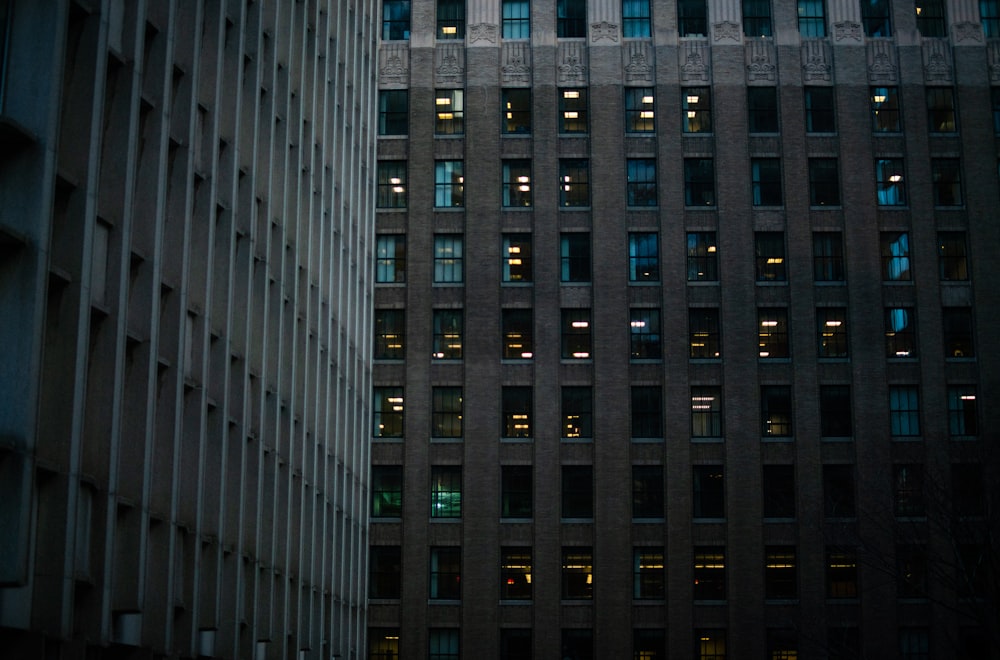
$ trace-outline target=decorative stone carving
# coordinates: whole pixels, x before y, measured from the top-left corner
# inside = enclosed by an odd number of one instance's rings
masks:
[[[863,42],[862,28],[861,24],[853,21],[846,21],[835,23],[833,32],[835,41],[849,40],[859,42]]]
[[[713,24],[713,29],[714,41],[721,41],[726,40],[740,43],[742,35],[740,25],[729,20]]]
[[[482,40],[491,43],[496,43],[498,30],[497,25],[488,23],[480,23],[469,25],[469,44]]]
[[[583,60],[582,48],[577,44],[572,42],[568,42],[560,46],[560,62],[558,66],[558,82],[563,83],[579,83],[586,84],[586,66]]]
[[[460,47],[439,47],[436,52],[436,56],[438,64],[435,70],[437,84],[459,84],[463,81],[464,71],[464,67],[460,57],[464,55],[464,50]]]
[[[748,83],[759,82],[774,82],[776,78],[776,69],[770,40],[755,39],[747,41],[747,77]]]
[[[898,66],[896,62],[896,55],[895,48],[892,43],[882,40],[869,41],[867,54],[869,63],[868,70],[869,81],[873,84],[893,84],[898,82]]]
[[[804,82],[812,82],[817,81],[830,82],[832,78],[831,73],[831,65],[829,61],[829,55],[825,40],[814,39],[804,41],[802,45],[803,69]]]
[[[983,42],[983,32],[980,24],[971,22],[961,22],[953,25],[953,38],[956,43],[966,41]]]
[[[653,78],[653,67],[651,63],[651,58],[648,56],[644,42],[628,42],[623,52],[624,56],[628,60],[624,67],[626,82],[635,82],[639,81],[652,82]]]
[[[953,79],[953,73],[951,63],[951,50],[947,41],[935,39],[923,41],[924,71],[925,83],[951,83]]]
[[[530,49],[521,43],[504,43],[504,63],[501,67],[502,79],[505,84],[531,84]]]
[[[619,26],[615,24],[604,21],[590,24],[591,32],[591,41],[596,42],[606,38],[614,42],[619,41]]]
[[[690,41],[686,43],[681,55],[684,59],[683,63],[680,67],[681,81],[685,83],[709,82],[710,76],[710,70],[703,52],[705,48],[705,42],[701,41]]]
[[[379,70],[381,84],[390,86],[395,85],[403,85],[407,84],[409,71],[408,66],[408,49],[404,46],[393,44],[392,46],[384,46],[380,54],[383,62]]]

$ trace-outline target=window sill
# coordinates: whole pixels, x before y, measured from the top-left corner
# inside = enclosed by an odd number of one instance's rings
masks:
[[[404,443],[404,437],[386,437],[372,436],[372,442],[393,443]]]
[[[763,522],[767,524],[793,524],[797,521],[795,517],[764,517]]]
[[[922,436],[918,435],[912,436],[891,436],[891,441],[895,443],[909,443],[922,442],[923,440]]]
[[[505,599],[501,598],[498,603],[502,606],[515,606],[513,607],[522,606],[531,606],[533,603],[532,599]]]
[[[721,356],[717,357],[707,358],[705,357],[689,358],[689,362],[695,364],[721,364],[722,360]]]
[[[707,444],[716,443],[724,443],[724,437],[703,437],[697,436],[695,437],[691,437],[691,443],[703,443]]]
[[[770,443],[794,443],[794,436],[761,436],[761,442]]]
[[[853,442],[854,440],[853,436],[821,436],[821,442],[842,443],[846,443]]]
[[[633,518],[632,521],[635,524],[661,524],[665,521],[665,517],[659,516],[661,517],[649,517]]]
[[[533,522],[533,517],[522,517],[524,518],[516,517],[501,517],[499,521],[503,524],[528,524]]]
[[[663,443],[665,438],[659,437],[632,437],[630,442],[637,443],[642,443],[646,444],[653,443]]]
[[[823,356],[817,358],[818,362],[827,364],[836,363],[843,364],[850,363],[850,357],[821,357]]]
[[[461,437],[431,437],[430,442],[434,444],[460,444],[465,440]]]
[[[533,437],[528,437],[501,437],[500,440],[503,443],[533,443]]]
[[[458,524],[462,523],[462,517],[435,517],[431,516],[428,521],[432,524]]]
[[[590,444],[593,442],[593,438],[589,437],[581,437],[575,438],[565,437],[561,437],[560,440],[561,443],[570,444]]]

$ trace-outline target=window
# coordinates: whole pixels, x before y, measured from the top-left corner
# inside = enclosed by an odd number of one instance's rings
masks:
[[[843,242],[842,234],[838,232],[813,232],[813,251],[814,281],[819,282],[843,282],[845,278]]]
[[[503,349],[503,358],[508,360],[529,359],[533,358],[533,311],[529,308],[516,308],[512,309],[503,309],[501,318]]]
[[[904,464],[893,466],[893,503],[895,516],[907,518],[925,516],[924,491],[924,473],[923,466],[918,464]]]
[[[591,357],[591,342],[590,309],[562,309],[561,314],[561,358],[566,359],[587,359]]]
[[[779,132],[778,119],[777,87],[747,87],[748,117],[748,127],[750,133],[775,133]]]
[[[1000,134],[1000,87],[991,87],[990,91],[991,93],[991,101],[994,132],[996,134]]]
[[[590,202],[589,193],[589,161],[585,159],[560,159],[559,163],[560,171],[560,185],[559,202],[561,207],[588,207]]]
[[[465,0],[437,0],[437,39],[463,39],[465,28]]]
[[[429,630],[429,653],[428,660],[459,660],[460,656],[459,650],[460,646],[460,641],[459,630],[455,629],[433,628]]]
[[[502,0],[502,38],[507,39],[530,39],[530,0]]]
[[[461,387],[439,387],[432,387],[432,437],[447,438],[458,438],[463,436],[463,396]]]
[[[927,87],[926,92],[926,101],[928,117],[928,132],[933,133],[953,133],[957,131],[957,122],[955,106],[954,90],[950,87]]]
[[[593,631],[590,629],[562,629],[562,654],[563,660],[594,660],[593,647]]]
[[[897,571],[896,575],[897,597],[902,598],[924,598],[927,594],[927,551],[924,545],[914,544],[896,545],[896,553]]]
[[[435,135],[460,135],[464,133],[464,90],[458,89],[446,89],[435,92],[435,108],[436,114]]]
[[[665,595],[665,570],[664,553],[662,547],[634,547],[633,552],[633,571],[634,581],[633,598],[638,599],[663,599]]]
[[[629,236],[629,282],[638,282],[659,281],[659,269],[658,236],[657,232],[631,232]]]
[[[785,248],[783,232],[755,232],[755,260],[756,282],[778,282],[786,280]]]
[[[891,17],[890,8],[891,0],[860,0],[862,21],[865,34],[869,37],[892,37],[892,32]]]
[[[406,267],[406,235],[392,235],[382,234],[377,237],[376,252],[376,282],[385,283],[404,282]]]
[[[654,92],[653,88],[626,87],[624,91],[625,133],[651,133],[655,131],[655,121]]]
[[[1000,35],[1000,1],[996,0],[979,0],[981,22],[983,27],[984,35],[987,39],[996,38]]]
[[[846,308],[838,307],[824,307],[817,310],[818,356],[822,358],[848,358],[848,338],[846,318]]]
[[[918,388],[914,386],[889,386],[889,395],[890,430],[892,436],[920,436],[920,421]]]
[[[871,108],[873,132],[879,133],[886,132],[901,132],[901,127],[899,93],[897,87],[871,87],[870,92]]]
[[[532,660],[533,655],[532,632],[530,628],[525,629],[505,628],[501,628],[500,633],[500,660]]]
[[[432,357],[436,359],[462,359],[463,310],[449,309],[434,309],[433,314],[433,336]]]
[[[860,652],[860,640],[858,628],[853,626],[832,626],[827,629],[827,638],[826,647],[829,649],[828,660],[852,660],[861,657]]]
[[[828,547],[826,552],[827,562],[826,576],[827,590],[827,598],[834,599],[852,599],[858,597],[857,572],[857,551],[853,548],[846,548]]]
[[[582,134],[588,132],[588,113],[587,90],[582,88],[575,88],[571,89],[558,89],[559,99],[559,133],[566,134]]]
[[[630,308],[630,355],[632,360],[653,359],[662,359],[660,327],[660,309],[642,308]]]
[[[810,205],[815,206],[840,205],[840,197],[838,160],[834,158],[810,158],[808,162],[809,172]]]
[[[374,314],[375,342],[373,358],[377,360],[384,359],[403,359],[405,355],[404,348],[405,326],[405,311],[400,309],[376,309]]]
[[[798,25],[800,36],[804,38],[821,38],[826,36],[825,23],[825,9],[823,0],[797,0]]]
[[[963,195],[961,182],[960,159],[956,158],[931,158],[933,202],[935,206],[961,206],[963,202]]]
[[[687,281],[718,281],[718,258],[715,232],[688,232],[687,237]]]
[[[796,512],[796,496],[794,472],[794,465],[763,465],[762,473],[763,518],[788,519],[795,518]]]
[[[463,245],[463,239],[462,235],[442,234],[434,236],[434,283],[462,283],[464,276]]]
[[[791,387],[785,385],[766,385],[760,387],[761,405],[761,435],[766,438],[789,437],[793,436]]]
[[[726,581],[725,548],[721,546],[695,546],[693,556],[694,580],[694,600],[726,600]]]
[[[949,434],[953,437],[970,437],[978,435],[978,413],[976,388],[972,385],[950,385],[948,389]]]
[[[855,503],[854,469],[852,465],[841,465],[823,465],[824,515],[828,518],[853,518],[856,514]]]
[[[528,465],[506,465],[501,467],[501,518],[516,518],[531,519],[533,512],[532,466]]]
[[[691,398],[692,426],[691,433],[693,437],[722,437],[722,420],[721,389],[716,386],[696,386],[691,388]]]
[[[797,599],[796,546],[765,546],[765,599]]]
[[[561,438],[592,438],[593,404],[591,386],[563,386],[561,392],[561,407],[562,421]]]
[[[532,596],[532,552],[530,547],[501,547],[500,554],[500,561],[501,573],[500,596],[501,600],[530,600]]]
[[[834,91],[832,87],[805,86],[804,91],[804,101],[806,116],[806,131],[812,133],[831,133],[836,132]]]
[[[882,266],[883,281],[909,281],[911,277],[909,245],[909,237],[907,232],[880,232],[880,247]]]
[[[633,660],[664,660],[667,658],[666,651],[666,637],[664,629],[641,628],[633,629]]]
[[[561,518],[566,519],[587,519],[593,517],[593,468],[589,465],[564,465],[561,469]]]
[[[901,628],[899,631],[899,642],[900,660],[930,660],[929,648],[928,631],[922,628]]]
[[[952,464],[951,469],[952,499],[955,516],[959,518],[979,517],[984,515],[986,506],[985,499],[984,472],[982,463],[973,464]]]
[[[892,159],[879,159],[875,162],[877,197],[878,204],[884,206],[903,206],[907,203],[902,159],[894,158]]]
[[[968,280],[967,246],[965,233],[960,231],[947,231],[938,233],[939,276],[942,281],[963,281]]]
[[[662,423],[662,401],[661,388],[657,386],[632,386],[631,391],[631,438],[663,438]]]
[[[519,207],[532,207],[531,168],[531,161],[527,159],[504,159],[502,167],[502,206],[506,208]]]
[[[435,208],[460,207],[464,205],[464,188],[463,161],[459,160],[435,161]]]
[[[561,592],[562,598],[567,600],[584,599],[592,599],[592,551],[590,547],[562,547],[562,588]]]
[[[656,159],[646,158],[639,159],[631,158],[626,161],[627,180],[626,185],[627,206],[657,206]]]
[[[531,133],[531,90],[527,88],[512,88],[502,90],[503,118],[501,125],[501,133],[526,135]]]
[[[574,233],[562,233],[560,239],[560,253],[561,261],[560,282],[590,282],[591,276],[591,257],[590,234],[585,232],[578,232]]]
[[[890,358],[911,358],[918,356],[916,338],[914,310],[908,307],[891,307],[885,309],[886,356]]]
[[[694,36],[703,36],[707,35],[707,4],[706,0],[678,0],[677,4],[678,18],[678,32],[681,37]]]
[[[377,208],[405,208],[407,204],[406,185],[406,161],[379,161],[377,165]]]
[[[719,313],[717,308],[691,308],[689,312],[689,335],[690,355],[691,359],[713,359],[721,357],[720,329],[719,324]]]
[[[383,0],[382,15],[382,40],[408,40],[410,35],[410,0]]]
[[[945,4],[944,0],[917,0],[916,5],[916,17],[918,29],[922,37],[946,37],[947,35],[945,16]]]
[[[502,391],[502,419],[503,427],[501,431],[502,437],[509,438],[529,438],[532,434],[531,418],[532,414],[532,391],[530,386],[503,386]]]
[[[766,640],[767,648],[767,654],[765,657],[769,660],[796,660],[799,656],[798,644],[796,632],[790,629],[768,629]]]
[[[587,0],[557,0],[557,37],[562,38],[586,38],[587,6]]]
[[[753,206],[778,206],[783,204],[780,162],[779,158],[751,158]]]
[[[461,572],[461,547],[431,547],[430,552],[430,599],[439,599],[458,600],[461,596],[460,576]]]
[[[694,632],[694,657],[698,660],[726,660],[726,640],[725,631],[721,630],[707,630],[701,629]]]
[[[507,282],[532,282],[532,243],[530,234],[504,234],[502,238],[503,251],[502,260],[502,281]]]
[[[459,518],[462,514],[462,466],[431,466],[431,508],[430,517],[435,518]]]
[[[650,0],[622,0],[622,24],[623,36],[626,38],[647,38],[651,36],[650,5]]]
[[[373,599],[400,599],[401,553],[400,546],[369,546],[369,597]]]
[[[368,633],[368,638],[369,660],[399,660],[399,628],[369,628]]]
[[[767,37],[771,36],[771,15],[770,0],[742,0],[743,25],[745,37]]]
[[[685,206],[715,206],[714,175],[714,163],[712,158],[684,158]]]
[[[968,358],[975,357],[974,339],[972,313],[970,308],[956,307],[949,307],[942,310],[945,356],[951,358]]]
[[[397,518],[401,516],[402,510],[402,465],[373,465],[372,470],[372,517],[381,518]]]
[[[662,465],[632,465],[632,519],[662,519],[664,515],[664,481]]]
[[[682,108],[682,128],[684,133],[706,133],[712,131],[710,89],[706,87],[681,88]]]
[[[849,385],[820,385],[820,394],[821,434],[825,437],[847,437],[852,435],[852,419],[850,389]]]
[[[373,436],[384,438],[403,436],[403,387],[375,387],[373,397]]]
[[[787,308],[762,308],[758,310],[759,331],[759,358],[786,358],[790,356],[789,348]]]
[[[693,475],[693,518],[700,518],[721,519],[725,517],[724,491],[724,480],[723,465],[697,465],[692,467]]]
[[[381,136],[406,135],[408,131],[408,90],[381,90],[379,94],[379,129],[378,134]]]

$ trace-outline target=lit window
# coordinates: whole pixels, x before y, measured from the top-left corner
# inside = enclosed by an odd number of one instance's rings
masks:
[[[646,158],[639,159],[631,158],[626,161],[627,178],[626,183],[626,197],[628,206],[655,206],[657,202],[656,159]]]
[[[978,435],[978,404],[976,387],[972,385],[953,385],[948,387],[948,399],[949,433],[951,437],[956,438],[973,437]]]
[[[873,132],[880,133],[901,131],[900,104],[898,91],[897,87],[871,87],[870,92],[871,111]]]
[[[812,133],[832,133],[836,131],[835,114],[835,100],[833,87],[806,86],[804,90],[804,101],[806,116],[806,131]]]
[[[564,600],[578,600],[583,599],[588,600],[592,598],[593,584],[592,551],[590,547],[562,547],[562,586],[561,595]]]
[[[717,438],[722,436],[722,416],[721,389],[716,386],[696,386],[691,388],[691,437],[704,437]]]
[[[634,232],[629,234],[629,282],[646,282],[659,280],[659,269],[658,236],[656,232]]]
[[[406,161],[379,161],[377,165],[377,185],[378,189],[377,208],[405,208],[407,204],[406,175]]]
[[[373,599],[398,599],[400,595],[401,559],[401,550],[399,546],[369,546],[369,597]]]
[[[503,347],[503,359],[510,360],[528,360],[533,358],[533,314],[531,308],[514,308],[512,309],[503,309],[501,315],[501,324]]]
[[[706,133],[712,131],[711,103],[709,87],[690,87],[681,89],[682,113],[682,128],[684,133]]]
[[[787,600],[797,598],[796,546],[765,546],[765,598]]]
[[[463,238],[459,235],[444,234],[434,236],[434,283],[462,283],[464,269],[463,262]]]
[[[566,438],[591,438],[593,434],[592,428],[593,412],[592,389],[588,386],[563,386],[561,392],[561,416],[562,420],[561,437]]]
[[[502,206],[506,208],[519,207],[531,207],[532,200],[531,161],[527,159],[503,159],[502,164]]]
[[[945,13],[945,4],[944,0],[916,0],[915,6],[917,26],[922,37],[934,37],[939,38],[947,36]]]
[[[560,256],[561,260],[560,277],[560,282],[589,282],[591,278],[591,255],[590,234],[585,232],[576,232],[572,233],[563,233],[560,238]]]
[[[976,356],[975,350],[973,322],[971,308],[965,307],[950,307],[942,309],[942,318],[945,358],[971,358]]]
[[[662,519],[664,515],[664,488],[663,465],[632,465],[632,519]]]
[[[791,519],[795,518],[796,505],[795,507],[796,496],[794,470],[794,465],[764,465],[762,469],[763,515],[764,519]]]
[[[677,0],[678,24],[678,32],[681,37],[696,36],[703,36],[707,35],[707,4],[706,0]]]
[[[532,243],[530,234],[504,234],[502,241],[502,282],[532,282]]]
[[[780,159],[776,158],[751,158],[752,186],[752,200],[754,206],[779,206],[783,203],[782,190]]]
[[[726,638],[725,631],[721,630],[696,630],[694,634],[694,657],[698,660],[726,660]]]
[[[532,596],[532,552],[530,547],[502,547],[500,553],[500,577],[501,581],[500,590],[502,600],[530,600]]]
[[[890,430],[892,436],[920,436],[920,428],[919,394],[917,386],[889,386],[889,404]]]
[[[825,23],[825,9],[823,0],[797,0],[798,25],[800,36],[804,38],[821,38],[826,36]]]
[[[714,206],[716,203],[714,185],[714,163],[712,158],[684,158],[684,183],[685,205],[692,207]]]
[[[765,657],[769,660],[798,660],[799,656],[797,636],[794,630],[786,629],[767,629],[767,654]]]
[[[406,135],[408,131],[408,90],[381,90],[379,94],[379,136]]]
[[[465,0],[437,0],[437,39],[463,39],[465,28]]]
[[[401,309],[376,309],[374,315],[375,340],[373,358],[377,360],[396,360],[405,358],[404,342],[405,334],[405,311]]]
[[[657,386],[632,386],[631,391],[631,435],[632,439],[641,438],[663,438],[662,409],[662,397],[661,388]]]
[[[383,0],[382,13],[382,40],[408,40],[410,35],[410,0]]]
[[[786,280],[785,246],[783,232],[755,232],[755,261],[756,281],[761,282],[782,282]]]
[[[580,134],[588,132],[588,113],[587,90],[580,88],[559,88],[558,92],[559,98],[559,133],[566,134]]]
[[[748,118],[749,132],[753,134],[758,133],[779,133],[778,116],[777,87],[747,87]]]
[[[761,406],[761,435],[766,438],[787,437],[792,437],[792,407],[791,388],[786,385],[767,385],[760,388]]]
[[[846,314],[846,308],[838,307],[822,307],[817,309],[818,357],[823,358],[848,358],[848,338]]]
[[[852,465],[823,465],[824,515],[828,518],[851,518],[855,516],[855,498],[854,469]]]
[[[690,359],[715,359],[721,357],[719,313],[717,308],[690,308],[689,313],[689,333]]]
[[[853,599],[858,597],[857,570],[857,551],[853,548],[844,548],[828,547],[826,552],[827,564],[826,576],[827,588],[827,598],[834,599]]]
[[[399,234],[382,234],[377,237],[376,252],[376,282],[384,283],[405,282],[406,263],[405,235]]]
[[[533,510],[532,465],[506,465],[501,467],[501,518],[529,519],[532,517]]]
[[[464,133],[464,90],[457,89],[436,90],[435,97],[435,135],[460,135]]]
[[[923,466],[918,464],[903,464],[894,466],[893,483],[893,494],[894,516],[909,518],[914,517],[921,517],[925,516],[924,491],[924,473]]]
[[[665,597],[666,577],[663,547],[634,547],[633,552],[633,576],[634,580],[633,595],[634,599],[657,599],[661,600]]]
[[[586,207],[590,205],[589,188],[589,161],[585,159],[560,159],[559,164],[560,169],[559,176],[559,202],[561,207]]]
[[[375,387],[373,399],[373,436],[383,438],[403,436],[403,387]]]
[[[464,205],[464,188],[463,161],[458,160],[435,161],[435,207],[441,208],[454,207],[460,207]]]
[[[821,436],[826,437],[848,437],[852,435],[853,423],[850,386],[846,385],[820,385],[820,392]]]
[[[810,158],[808,162],[809,172],[810,205],[817,206],[840,205],[840,197],[838,159],[834,158]]]
[[[838,232],[813,232],[813,256],[814,282],[843,282],[845,278],[842,234]]]
[[[399,628],[369,628],[368,633],[368,642],[369,656],[370,660],[399,660]]]
[[[630,308],[630,355],[632,360],[653,359],[662,359],[660,327],[660,309],[640,308]]]
[[[564,465],[561,469],[561,518],[566,519],[588,519],[593,517],[593,468],[589,465]]]
[[[463,334],[463,311],[459,309],[435,309],[433,313],[433,330],[432,359],[462,359]]]
[[[502,415],[502,423],[501,436],[507,438],[530,438],[532,434],[532,388],[527,386],[503,386],[501,395]]]
[[[587,0],[557,0],[557,37],[562,38],[581,38],[586,37],[587,21]]]
[[[935,206],[961,206],[963,202],[963,195],[961,177],[960,158],[931,158],[933,202]]]
[[[461,598],[461,547],[431,547],[430,552],[430,583],[429,598],[436,599],[457,600]]]
[[[916,326],[913,307],[890,307],[885,309],[885,321],[886,357],[891,358],[912,358],[917,357]]]
[[[432,437],[449,438],[460,438],[463,433],[463,399],[461,387],[432,387]]]
[[[502,0],[502,38],[507,39],[528,39],[530,35],[530,0]]]
[[[502,90],[502,111],[501,132],[507,134],[526,135],[531,133],[531,90],[527,88],[512,88]]]
[[[650,5],[650,0],[622,0],[622,22],[623,36],[626,38],[647,38],[651,36]]]
[[[724,480],[724,474],[722,465],[697,465],[692,468],[693,477],[692,481],[693,493],[693,517],[697,519],[721,519],[725,517]]]
[[[771,36],[771,13],[770,0],[742,0],[742,7],[744,35],[748,37],[767,37]]]
[[[957,131],[957,120],[953,87],[927,87],[926,92],[926,101],[928,117],[928,132],[933,133],[953,133]]]
[[[759,358],[786,358],[790,357],[788,330],[788,314],[786,308],[763,308],[758,311]]]
[[[651,133],[655,131],[655,121],[654,92],[653,88],[641,88],[629,87],[624,89],[625,133]]]
[[[457,518],[462,516],[462,466],[449,465],[445,466],[431,466],[431,508],[430,517],[435,518]]]
[[[561,314],[561,358],[566,359],[588,359],[592,357],[591,350],[591,338],[592,334],[589,309],[562,309]]]
[[[726,600],[726,567],[725,548],[721,546],[695,546],[693,555],[694,591],[694,600]]]
[[[943,281],[963,281],[968,280],[969,276],[967,258],[967,245],[965,232],[959,231],[938,232],[939,277]]]
[[[866,36],[871,37],[892,37],[892,29],[890,8],[891,0],[860,0],[861,13],[863,26]]]
[[[882,266],[882,277],[884,281],[909,281],[911,277],[911,272],[909,242],[909,236],[907,232],[881,232],[880,237],[880,247]]]
[[[687,281],[718,281],[718,256],[715,232],[692,232],[687,234]]]
[[[376,518],[399,518],[402,513],[402,465],[373,465],[372,470],[372,506],[371,515]]]

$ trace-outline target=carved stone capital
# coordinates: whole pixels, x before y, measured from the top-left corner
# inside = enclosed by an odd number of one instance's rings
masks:
[[[606,38],[614,42],[619,41],[619,26],[615,24],[604,21],[590,24],[591,32],[591,38],[592,42],[596,42]]]
[[[715,42],[726,40],[738,43],[741,41],[741,30],[739,24],[728,21],[713,24],[713,33]]]
[[[845,21],[834,24],[834,37],[835,41],[841,41],[846,40],[855,41],[859,43],[863,42],[862,28],[861,24],[851,21]]]
[[[498,30],[497,25],[488,23],[480,23],[469,25],[469,44],[479,41],[486,41],[490,43],[496,43]]]

